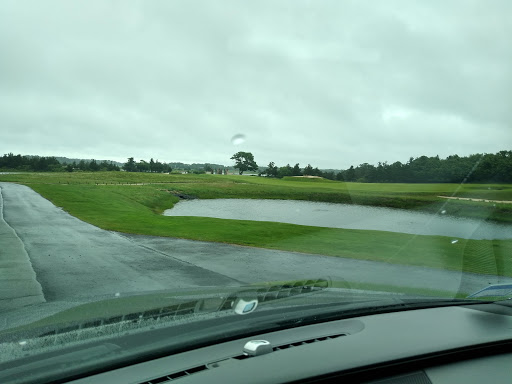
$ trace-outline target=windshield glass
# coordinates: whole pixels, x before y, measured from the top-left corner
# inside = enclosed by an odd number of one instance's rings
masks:
[[[220,336],[205,325],[223,318],[243,335],[250,316],[261,316],[260,327],[288,327],[278,319],[299,306],[345,316],[397,308],[398,303],[437,303],[509,299],[512,295],[512,93],[510,1],[259,1],[254,3],[233,1],[4,1],[0,5],[0,272],[0,364],[56,353],[87,343],[176,325],[189,341],[168,340],[168,344],[192,346],[194,340],[220,341]],[[114,352],[108,349],[97,355],[104,361]],[[70,357],[69,367],[79,364]]]

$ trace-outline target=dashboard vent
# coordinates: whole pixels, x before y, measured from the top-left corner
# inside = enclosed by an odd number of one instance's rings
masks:
[[[291,343],[283,344],[272,348],[274,352],[291,348],[295,347],[299,347],[304,345],[327,340],[334,339],[344,336],[347,334],[337,334],[333,335],[309,339],[308,339]],[[241,360],[249,358],[254,357],[246,354],[241,354],[243,355],[234,356],[233,359]]]
[[[315,279],[313,280],[305,280],[290,282],[282,284],[278,284],[270,285],[266,287],[262,287],[257,290],[258,302],[264,302],[272,300],[280,299],[324,289],[330,285],[329,281],[324,279]]]
[[[304,345],[327,340],[334,339],[344,336],[346,336],[346,334],[336,334],[338,335],[334,335],[316,338],[310,339],[305,340],[286,344],[274,347],[273,350],[276,351],[282,350],[294,347],[298,347]]]
[[[199,372],[217,367],[225,362],[229,363],[230,359],[242,360],[253,357],[245,354],[242,354],[225,360],[201,365],[184,370],[172,373],[156,378],[138,383],[141,384],[153,384],[168,383],[173,381],[193,374]],[[334,339],[347,335],[345,334],[336,334],[334,335],[326,336],[299,341],[280,345],[273,348],[273,351],[277,351],[300,346],[317,342]]]
[[[150,380],[139,383],[140,384],[155,384],[166,383],[171,382],[177,379],[188,376],[201,371],[209,369],[206,365],[201,365],[199,366],[180,371]]]

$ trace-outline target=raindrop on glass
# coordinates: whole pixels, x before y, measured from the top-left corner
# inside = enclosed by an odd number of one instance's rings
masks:
[[[27,344],[27,341],[20,341],[19,344],[20,345],[22,346]]]
[[[459,240],[455,239],[451,241],[451,244],[455,244],[459,242],[457,241]]]
[[[446,214],[446,210],[442,210],[441,213],[442,214]]]
[[[120,295],[120,293],[118,292],[117,293],[116,292],[114,296],[116,297],[119,297]]]
[[[245,142],[246,138],[245,135],[241,134],[235,134],[231,139],[232,144],[235,145],[239,145]]]

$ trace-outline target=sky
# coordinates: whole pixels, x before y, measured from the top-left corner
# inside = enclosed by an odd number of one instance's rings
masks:
[[[43,1],[1,0],[0,11],[0,155],[7,153],[125,161],[127,157],[168,162],[232,164],[230,157],[237,151],[252,152],[259,165],[288,163],[340,169],[363,163],[406,161],[411,157],[495,152],[512,148],[512,0],[430,0],[426,1],[318,0],[199,1],[195,0]]]

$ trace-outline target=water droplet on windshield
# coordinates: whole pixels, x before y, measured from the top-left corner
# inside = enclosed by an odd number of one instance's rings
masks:
[[[455,244],[459,242],[457,241],[459,240],[455,239],[451,241],[451,244]]]
[[[120,293],[118,292],[117,293],[116,292],[114,296],[116,297],[119,297],[120,295]]]
[[[446,210],[442,210],[441,213],[442,214],[446,214]]]
[[[239,145],[245,142],[246,138],[245,135],[241,134],[235,134],[231,139],[232,144],[235,145]]]
[[[19,344],[20,345],[22,346],[27,344],[27,341],[20,341]]]

